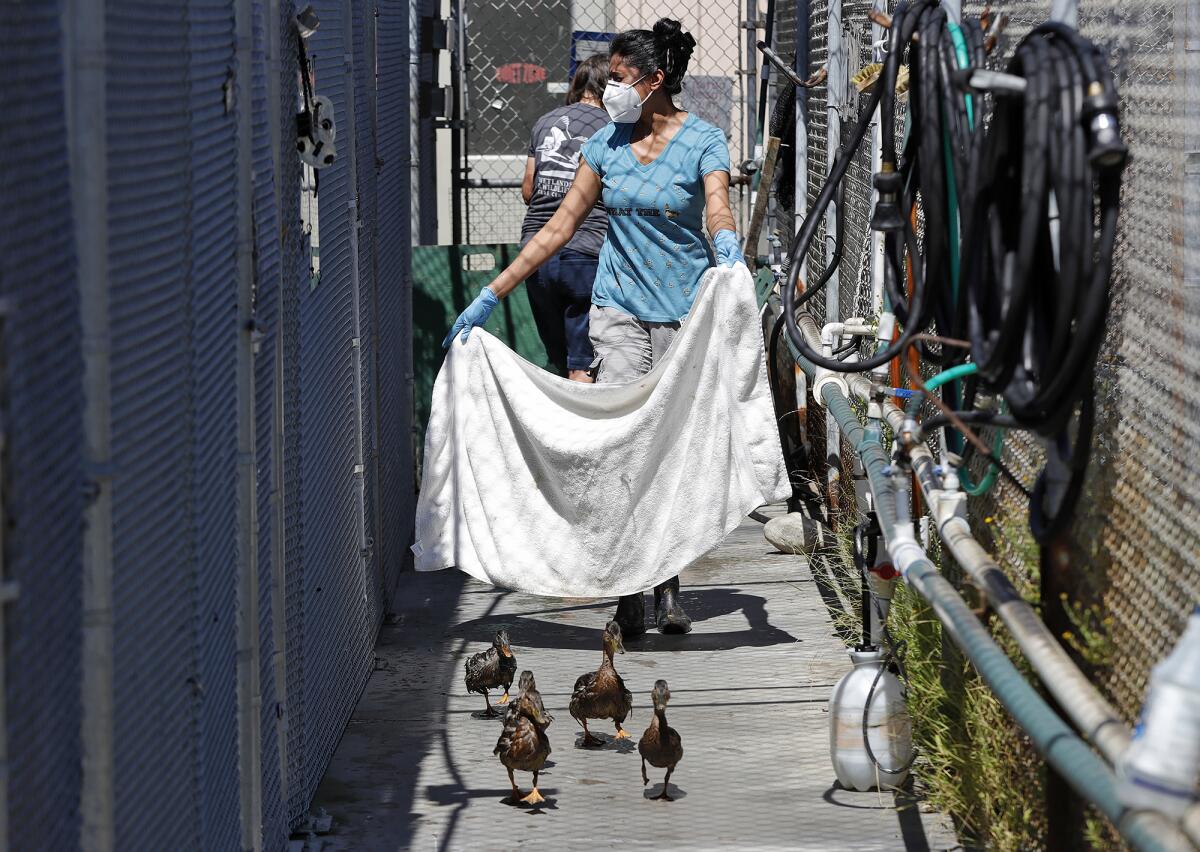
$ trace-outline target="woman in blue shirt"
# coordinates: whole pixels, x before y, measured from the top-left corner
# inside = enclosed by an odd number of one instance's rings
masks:
[[[602,100],[613,122],[600,130],[583,146],[581,162],[571,188],[554,215],[526,245],[515,260],[476,299],[455,322],[444,344],[448,345],[457,333],[465,340],[471,328],[484,323],[497,303],[571,239],[598,200],[602,199],[609,215],[608,231],[600,255],[590,314],[590,336],[596,355],[593,365],[598,382],[629,382],[646,373],[664,355],[694,301],[701,277],[715,261],[702,225],[712,237],[717,262],[729,266],[743,261],[728,200],[730,167],[724,132],[673,104],[696,42],[675,20],[660,19],[653,29],[622,32],[610,45],[609,80]],[[678,601],[678,576],[655,588],[656,627],[663,633],[687,633],[692,625]],[[615,617],[627,638],[645,632],[643,594],[621,597]]]

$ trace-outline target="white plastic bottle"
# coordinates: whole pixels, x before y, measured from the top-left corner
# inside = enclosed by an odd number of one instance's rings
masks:
[[[1200,606],[1196,606],[1189,620],[1186,629],[1173,651],[1153,668],[1141,716],[1119,770],[1118,796],[1127,807],[1138,809],[1152,809],[1178,818],[1197,798],[1200,781]]]
[[[853,650],[850,655],[854,666],[835,686],[830,700],[830,753],[837,779],[844,788],[862,791],[900,786],[909,774],[908,767],[912,754],[911,725],[900,680],[884,668],[884,653],[879,650]],[[870,709],[867,715],[866,734],[874,759],[864,746],[864,713],[869,699]]]

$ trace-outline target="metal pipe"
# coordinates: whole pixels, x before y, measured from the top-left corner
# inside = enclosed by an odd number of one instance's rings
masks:
[[[368,107],[371,125],[370,149],[375,178],[375,190],[372,194],[370,216],[371,231],[368,237],[371,246],[370,299],[369,311],[372,318],[369,355],[371,385],[367,391],[371,400],[372,411],[370,444],[366,452],[371,480],[371,492],[374,496],[368,542],[371,570],[378,580],[380,606],[373,629],[381,622],[386,608],[387,592],[382,559],[382,478],[380,466],[382,391],[380,379],[380,346],[379,270],[380,262],[378,178],[380,173],[379,136],[377,31],[379,10],[367,8],[365,12],[367,32],[365,40],[366,64],[371,71],[368,92]]]
[[[1020,595],[1007,576],[972,534],[965,515],[966,494],[938,488],[934,457],[924,443],[916,443],[907,451],[941,538],[958,564],[968,572],[976,586],[982,590],[1040,679],[1065,713],[1113,766],[1118,765],[1131,741],[1131,731],[1116,709],[1102,696],[1089,679],[1077,666],[1035,610]],[[1200,805],[1192,805],[1182,822],[1182,827],[1195,845],[1200,846]],[[890,399],[885,402],[885,415],[895,434],[899,435],[904,427],[905,413]],[[851,382],[852,392],[864,399],[869,392],[869,383],[856,376]]]
[[[83,456],[88,495],[84,510],[82,632],[81,742],[80,845],[85,852],[110,852],[115,846],[114,816],[113,569],[112,514],[111,358],[109,296],[107,147],[96,142],[107,137],[106,15],[104,5],[84,0],[68,0],[62,15],[66,50],[67,116],[83,360]]]
[[[262,712],[259,606],[257,485],[254,352],[255,320],[254,308],[255,268],[253,205],[254,184],[253,163],[253,78],[254,0],[237,0],[233,7],[236,38],[236,61],[237,189],[236,193],[238,302],[236,363],[238,531],[238,605],[237,700],[239,727],[239,779],[241,814],[241,847],[246,850],[261,850],[263,845],[262,768],[261,720]]]
[[[1056,700],[1077,726],[1097,747],[1110,763],[1116,763],[1129,745],[1130,732],[1118,713],[1100,694],[1075,664],[1033,608],[1025,601],[999,566],[972,535],[966,517],[966,493],[941,489],[934,472],[936,463],[928,447],[917,441],[908,450],[923,495],[936,524],[939,535],[955,559],[984,593],[1034,669]],[[905,413],[890,399],[884,403],[885,418],[898,436],[904,428]],[[857,375],[850,382],[852,393],[861,398],[869,397],[870,383]]]
[[[841,140],[841,110],[845,106],[849,80],[848,59],[843,38],[842,0],[828,0],[826,28],[827,54],[827,94],[826,107],[827,123],[825,160],[828,170],[836,162]],[[836,231],[839,207],[842,201],[836,192],[825,212],[825,243],[823,247],[825,263],[831,265],[838,251],[827,237]],[[825,288],[825,321],[837,320],[840,316],[840,270],[835,266]],[[841,446],[837,421],[826,412],[826,457],[830,466],[841,466]],[[815,386],[813,392],[820,392]]]
[[[897,500],[894,491],[908,492],[908,474],[888,478],[882,475],[889,462],[876,438],[870,437],[838,385],[830,383],[823,387],[822,400],[864,463],[875,501],[875,506],[894,564],[908,583],[930,603],[953,640],[961,647],[998,699],[1030,737],[1037,749],[1081,796],[1096,805],[1127,839],[1141,849],[1188,849],[1192,846],[1179,829],[1159,814],[1128,811],[1116,798],[1114,774],[1028,684],[988,633],[952,585],[936,570],[916,541],[907,514],[907,500]],[[810,347],[817,348],[821,338],[815,321],[805,313],[798,323]],[[1091,732],[1111,745],[1119,735],[1117,726],[1101,721]],[[860,374],[849,377],[853,395],[869,397],[870,383]],[[892,404],[886,414],[890,426],[900,435],[904,414]],[[1026,625],[1018,606],[1009,608],[1007,614],[1022,630]],[[994,572],[988,571],[980,585],[987,591],[998,582]],[[913,454],[928,461],[931,474],[932,457],[922,444]],[[808,374],[815,375],[814,365],[801,358],[801,365]],[[1064,677],[1056,665],[1045,677]],[[1067,665],[1082,676],[1067,657]],[[962,545],[961,537],[955,537],[955,544]],[[1052,691],[1058,686],[1047,681]]]
[[[353,377],[354,457],[354,475],[359,547],[358,562],[362,598],[367,601],[369,593],[369,552],[366,527],[365,470],[363,439],[363,411],[361,310],[359,233],[361,225],[359,201],[355,83],[354,78],[354,0],[343,0],[343,69],[346,97],[346,125],[350,142],[347,146],[347,165],[349,189],[349,252],[352,322],[351,348]]]
[[[884,476],[888,460],[877,440],[867,434],[845,396],[835,384],[826,386],[822,399],[862,459],[867,472],[881,526],[894,564],[904,578],[933,608],[945,630],[968,657],[991,691],[1025,732],[1042,755],[1080,795],[1096,806],[1136,848],[1147,850],[1186,850],[1192,845],[1174,826],[1157,814],[1128,811],[1116,797],[1116,780],[1112,771],[1030,686],[952,585],[937,570],[915,539],[908,511],[908,475]]]
[[[794,91],[795,101],[794,167],[795,171],[793,210],[797,231],[808,206],[808,171],[807,167],[808,145],[808,90],[798,85]],[[803,79],[808,79],[811,72],[810,47],[810,0],[796,0],[796,34],[795,71]],[[800,280],[807,280],[807,257],[800,259]]]
[[[756,128],[757,112],[756,104],[758,79],[756,45],[757,40],[758,8],[758,0],[745,0],[745,11],[746,17],[742,25],[745,44],[744,94],[744,126],[743,133],[745,141],[744,157],[757,157],[760,151],[756,150],[757,136]]]

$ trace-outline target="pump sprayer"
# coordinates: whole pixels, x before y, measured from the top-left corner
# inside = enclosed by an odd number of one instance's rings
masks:
[[[1143,709],[1130,746],[1119,768],[1118,794],[1123,804],[1136,809],[1152,809],[1178,818],[1197,798],[1200,787],[1200,606],[1196,606],[1185,630],[1173,651],[1153,668]]]

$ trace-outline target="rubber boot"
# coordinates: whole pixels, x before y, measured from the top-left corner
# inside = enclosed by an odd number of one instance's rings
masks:
[[[623,639],[635,637],[645,633],[645,617],[644,598],[642,592],[632,595],[624,595],[619,598],[616,612],[613,619],[620,626]]]
[[[684,634],[691,631],[691,621],[682,608],[678,600],[680,586],[678,576],[655,587],[655,616],[658,629],[663,634]]]

